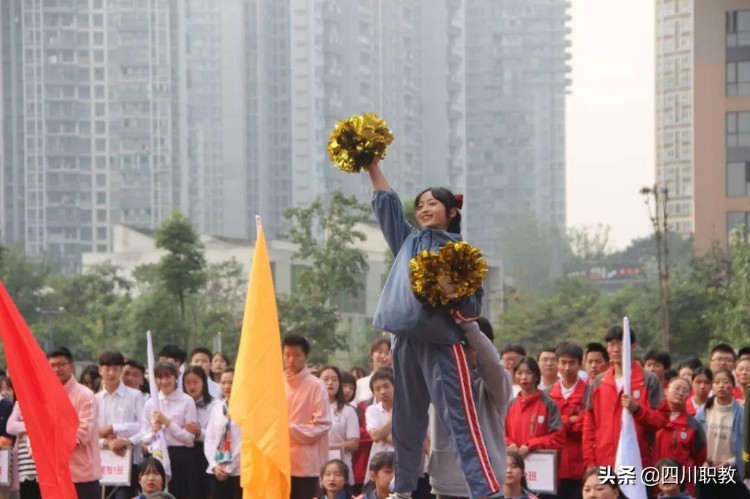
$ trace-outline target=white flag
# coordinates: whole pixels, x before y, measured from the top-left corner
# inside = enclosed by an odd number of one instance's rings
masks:
[[[153,457],[161,461],[164,467],[166,476],[171,478],[171,465],[164,432],[161,430],[145,438],[149,442],[149,451]],[[161,411],[159,398],[158,394],[159,392],[154,374],[154,356],[151,330],[146,332],[147,340],[147,354],[149,383],[151,398],[153,401],[155,410]]]
[[[621,483],[620,488],[629,499],[648,499],[646,488],[642,480],[643,467],[635,424],[633,417],[629,410],[622,408],[622,425],[617,450],[615,465],[615,470]],[[623,321],[622,364],[624,387],[624,393],[631,396],[631,379],[632,365],[631,338],[628,318],[626,316]]]

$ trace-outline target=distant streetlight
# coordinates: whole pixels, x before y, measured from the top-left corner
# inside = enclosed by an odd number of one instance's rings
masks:
[[[667,209],[669,198],[669,189],[656,184],[652,187],[645,186],[640,191],[648,210],[650,220],[653,226],[658,271],[658,278],[661,300],[662,350],[669,352],[670,322],[669,312],[670,290],[669,243],[668,239],[669,233],[668,213]]]

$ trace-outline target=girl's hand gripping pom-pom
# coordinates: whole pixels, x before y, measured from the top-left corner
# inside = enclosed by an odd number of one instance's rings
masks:
[[[340,170],[349,173],[357,173],[368,168],[373,162],[383,159],[387,153],[387,147],[394,139],[392,132],[388,128],[387,123],[372,112],[360,115],[355,115],[345,120],[339,121],[334,128],[327,146],[327,150],[332,161]]]
[[[445,306],[452,302],[475,294],[480,287],[488,271],[488,264],[484,259],[480,250],[465,242],[450,242],[441,248],[439,252],[422,251],[410,261],[410,275],[412,290],[417,297],[435,306],[441,305]]]

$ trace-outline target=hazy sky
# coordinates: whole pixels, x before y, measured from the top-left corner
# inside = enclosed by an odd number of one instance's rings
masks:
[[[613,248],[625,247],[632,238],[648,235],[650,228],[646,209],[639,191],[642,186],[653,184],[654,178],[654,0],[572,0],[571,16],[572,92],[567,99],[567,216],[568,226],[605,224],[611,226],[610,239]]]

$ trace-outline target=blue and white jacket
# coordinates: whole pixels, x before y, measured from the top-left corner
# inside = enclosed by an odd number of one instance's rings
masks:
[[[743,478],[744,468],[743,464],[742,455],[744,445],[744,408],[740,403],[733,399],[732,401],[733,407],[733,417],[731,439],[732,448],[735,454],[734,463],[740,482]],[[707,421],[706,404],[697,411],[695,418],[702,426],[708,436]],[[708,441],[707,443],[710,449],[710,444]]]

